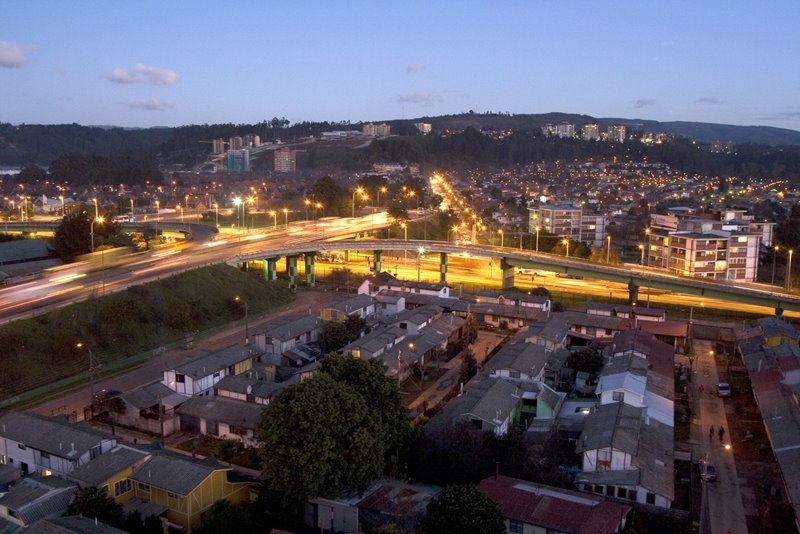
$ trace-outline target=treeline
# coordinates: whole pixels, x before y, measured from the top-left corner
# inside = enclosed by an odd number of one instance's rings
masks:
[[[133,129],[90,127],[75,124],[53,125],[14,125],[7,123],[0,123],[0,163],[7,165],[22,165],[33,163],[46,166],[60,156],[70,153],[95,154],[106,156],[152,150],[168,141],[173,135],[172,128]]]
[[[147,152],[129,155],[116,155],[108,156],[81,154],[67,154],[58,157],[50,163],[49,176],[57,182],[67,181],[73,185],[94,184],[109,184],[144,185],[149,181],[153,183],[161,183],[163,178],[155,157]]]

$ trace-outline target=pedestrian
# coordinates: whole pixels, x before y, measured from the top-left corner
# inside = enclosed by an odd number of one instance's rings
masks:
[[[712,424],[709,430],[709,439],[712,440],[713,440],[714,431],[714,427]]]
[[[725,431],[724,427],[721,427],[720,426],[718,436],[719,434],[719,440],[722,444],[725,432]]]

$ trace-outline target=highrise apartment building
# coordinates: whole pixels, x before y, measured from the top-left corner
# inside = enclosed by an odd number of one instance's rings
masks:
[[[626,140],[626,127],[623,125],[609,125],[607,131],[608,141],[622,143]]]
[[[546,232],[594,246],[603,246],[608,219],[606,215],[596,213],[570,203],[529,205],[529,229],[530,233],[536,233],[537,229],[542,232]]]
[[[600,134],[599,125],[595,123],[590,123],[583,126],[581,132],[581,136],[584,141],[600,140]]]
[[[281,173],[292,173],[296,171],[296,151],[295,151],[288,147],[283,147],[275,151],[274,156],[274,171]]]
[[[362,130],[364,135],[379,137],[386,137],[390,135],[390,126],[384,123],[380,124],[367,123],[363,125]]]

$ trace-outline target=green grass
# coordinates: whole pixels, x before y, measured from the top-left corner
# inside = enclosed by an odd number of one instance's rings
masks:
[[[248,314],[253,316],[277,309],[292,301],[295,297],[286,287],[285,281],[265,282],[261,273],[241,271],[223,264],[191,271],[156,282],[133,287],[125,291],[84,301],[32,319],[16,321],[0,327],[0,346],[5,349],[1,356],[3,371],[0,375],[0,402],[23,393],[87,371],[89,361],[87,348],[91,350],[96,361],[106,369],[122,368],[127,358],[178,342],[189,335],[244,318],[245,311],[243,301],[248,303]],[[76,347],[78,342],[83,342],[83,349]]]

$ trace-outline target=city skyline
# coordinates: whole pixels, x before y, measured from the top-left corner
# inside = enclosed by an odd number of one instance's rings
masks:
[[[757,10],[745,3],[714,2],[653,5],[578,2],[559,4],[513,2],[499,8],[486,4],[464,5],[448,2],[432,5],[416,2],[388,6],[359,1],[343,6],[319,2],[279,5],[243,1],[222,10],[210,2],[165,5],[147,1],[129,4],[33,2],[7,3],[0,37],[0,94],[4,103],[0,121],[33,124],[71,123],[139,127],[211,123],[255,123],[278,115],[293,121],[379,121],[468,112],[575,113],[604,117],[772,126],[800,130],[800,75],[795,60],[800,48],[791,27],[800,14],[800,5],[789,1],[771,3],[768,10]]]

